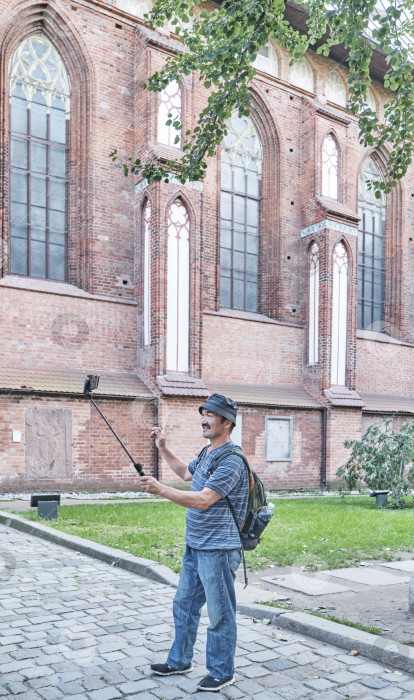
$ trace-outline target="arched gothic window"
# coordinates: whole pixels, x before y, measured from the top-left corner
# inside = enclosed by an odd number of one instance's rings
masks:
[[[332,305],[332,340],[331,347],[332,351],[331,372],[331,384],[335,385],[346,386],[346,357],[347,335],[347,303],[348,281],[348,255],[345,247],[341,241],[335,245],[333,256],[333,282]]]
[[[66,275],[67,235],[67,174],[68,134],[67,123],[70,113],[70,88],[68,76],[61,58],[47,37],[41,33],[36,33],[24,40],[18,47],[12,57],[9,70],[11,166],[10,179],[10,237],[11,255],[10,272],[14,274],[59,280],[64,280]]]
[[[322,150],[322,195],[338,200],[339,163],[339,158],[338,149],[336,141],[332,135],[328,134],[323,141]]]
[[[372,91],[369,87],[366,92],[365,103],[364,102],[363,107],[369,107],[375,115],[377,111],[377,109],[376,101]]]
[[[221,228],[220,251],[220,302],[222,307],[253,311],[259,311],[259,235],[261,200],[262,152],[260,140],[250,117],[238,117],[235,111],[226,126],[227,134],[223,141],[221,156]]]
[[[380,179],[378,170],[373,160],[369,159],[363,164],[359,178],[359,215],[360,219],[358,235],[358,315],[357,324],[359,328],[379,331],[383,330],[385,318],[384,304],[385,288],[385,261],[384,238],[386,215],[386,199],[383,193],[380,199],[375,198],[374,190],[368,188],[367,182]]]
[[[276,77],[278,76],[278,60],[277,55],[270,41],[260,48],[253,64],[256,69],[273,76]]]
[[[146,199],[142,211],[142,223],[141,228],[143,236],[143,322],[143,345],[151,345],[151,204],[149,199]]]
[[[314,78],[312,69],[309,63],[305,57],[300,61],[296,61],[291,67],[290,80],[291,84],[296,86],[309,92],[314,92]]]
[[[190,275],[190,258],[189,254],[190,246],[190,225],[188,211],[181,199],[177,199],[170,205],[168,213],[168,232],[167,307],[167,370],[187,372],[189,368],[189,307]]]
[[[150,12],[152,8],[153,4],[152,0],[117,0],[116,4],[118,8],[127,12],[133,15],[144,19],[144,15]]]
[[[318,352],[319,330],[319,273],[320,251],[317,243],[313,243],[310,248],[309,253],[309,316],[308,339],[308,360],[309,364],[315,364],[319,361]]]
[[[174,122],[181,123],[182,113],[182,95],[181,86],[176,81],[172,81],[159,95],[158,118],[158,142],[170,146],[181,148],[181,129],[175,129]],[[170,119],[172,123],[169,125],[166,124]]]
[[[346,93],[346,89],[343,81],[341,77],[337,71],[334,70],[329,72],[326,76],[325,81],[325,95],[328,101],[330,101],[340,106],[345,107],[347,98]]]

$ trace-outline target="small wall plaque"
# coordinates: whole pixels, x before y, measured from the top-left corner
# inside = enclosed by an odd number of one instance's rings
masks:
[[[272,416],[266,416],[266,454],[265,458],[267,462],[282,461],[292,461],[292,433],[293,419],[284,417]]]

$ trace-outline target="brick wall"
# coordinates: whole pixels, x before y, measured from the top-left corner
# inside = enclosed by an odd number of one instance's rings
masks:
[[[39,491],[54,489],[66,491],[75,491],[84,489],[99,490],[137,490],[136,470],[95,409],[86,399],[69,399],[45,397],[0,396],[0,443],[3,456],[0,466],[0,489],[4,491],[34,490]],[[25,452],[28,448],[25,433],[28,408],[47,409],[68,409],[71,415],[72,433],[72,468],[66,476],[56,475],[56,466],[49,434],[39,437],[40,454],[43,473],[41,477],[27,479],[25,459]],[[148,435],[153,423],[153,406],[140,401],[100,400],[99,406],[134,457],[141,462],[147,474],[154,474],[154,447]],[[21,443],[12,443],[12,430],[21,430]],[[64,445],[58,444],[57,455]]]
[[[18,45],[30,32],[41,31],[51,38],[63,58],[72,84],[68,208],[68,284],[13,278],[9,275],[9,132],[9,100],[1,101],[0,151],[5,164],[0,191],[1,241],[0,272],[1,364],[29,367],[83,368],[98,371],[136,372],[159,394],[156,376],[165,372],[167,261],[166,257],[168,205],[179,195],[189,210],[191,226],[190,372],[207,380],[295,386],[303,383],[327,404],[323,391],[330,386],[332,294],[332,249],[342,239],[349,250],[347,385],[361,391],[411,395],[414,376],[414,246],[412,230],[414,215],[414,167],[388,198],[386,229],[386,331],[405,344],[399,346],[356,337],[357,239],[348,228],[357,215],[358,173],[364,158],[372,155],[382,173],[388,153],[363,149],[358,140],[358,118],[323,100],[325,74],[336,68],[346,80],[346,67],[308,51],[315,84],[313,93],[290,85],[289,57],[278,46],[279,78],[258,73],[251,84],[254,104],[251,115],[263,147],[260,314],[219,311],[219,233],[220,150],[211,158],[203,187],[161,183],[148,186],[124,175],[107,157],[113,146],[123,155],[174,157],[179,150],[157,145],[157,95],[142,91],[142,83],[180,46],[165,30],[154,34],[142,29],[143,21],[103,0],[93,2],[0,0],[0,87],[7,96],[9,60]],[[315,487],[320,479],[322,429],[320,412],[290,411],[294,418],[294,458],[290,464],[264,464],[264,409],[244,409],[243,435],[253,464],[263,471],[265,483],[279,487]],[[118,488],[134,483],[134,478],[116,466],[126,464],[99,416],[91,416],[83,400],[43,398],[36,405],[69,407],[73,417],[73,483]],[[23,443],[10,443],[11,425],[24,426],[24,407],[33,404],[34,399],[1,395],[0,430],[2,488],[23,488],[25,481]],[[189,461],[202,445],[196,399],[160,399],[159,416],[168,423],[173,447]],[[319,364],[307,365],[308,246],[315,239],[321,247]],[[148,469],[156,467],[148,434],[152,419],[137,429],[140,402],[108,401],[108,412]],[[342,439],[361,435],[361,411],[353,409],[330,410],[328,416],[328,480],[347,457]],[[151,346],[142,347],[142,206],[147,196],[151,201]],[[340,153],[340,207],[321,201],[321,145],[327,132],[334,134]],[[209,94],[194,74],[183,81],[183,129],[192,128]],[[344,228],[327,228],[301,240],[300,230],[328,218]],[[390,95],[376,79],[372,87],[380,120]],[[87,441],[96,436],[93,465]],[[172,476],[161,462],[160,473],[168,481]]]

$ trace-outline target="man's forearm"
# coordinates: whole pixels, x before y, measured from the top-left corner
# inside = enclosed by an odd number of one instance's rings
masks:
[[[167,447],[162,447],[164,448],[160,448],[160,452],[167,462],[169,466],[180,478],[184,480],[185,475],[187,471],[187,465],[184,461],[179,458]]]
[[[220,494],[207,488],[201,492],[183,491],[160,483],[157,494],[181,506],[195,509],[204,510],[208,508],[213,503],[221,498]]]

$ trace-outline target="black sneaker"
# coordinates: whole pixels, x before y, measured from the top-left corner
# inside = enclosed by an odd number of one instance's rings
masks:
[[[161,663],[157,664],[151,664],[150,667],[153,672],[158,675],[165,676],[176,674],[184,674],[190,672],[193,668],[191,663],[183,669],[175,669],[171,667],[166,663],[162,664]]]
[[[209,691],[213,692],[218,691],[224,687],[232,684],[235,682],[235,678],[233,676],[220,680],[218,680],[207,674],[207,676],[201,680],[197,686],[197,689],[203,691]]]

